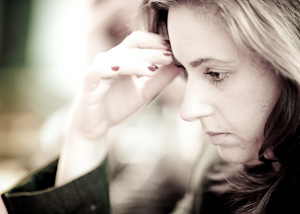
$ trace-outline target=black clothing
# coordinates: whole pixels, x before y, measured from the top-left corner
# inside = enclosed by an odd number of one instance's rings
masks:
[[[109,214],[110,212],[108,188],[108,182],[106,164],[105,162],[91,172],[69,183],[58,188],[54,187],[57,165],[57,161],[56,161],[28,176],[22,180],[12,189],[1,196],[10,214],[24,213],[29,214],[37,213],[36,214],[44,213],[42,214],[87,214],[96,213]]]

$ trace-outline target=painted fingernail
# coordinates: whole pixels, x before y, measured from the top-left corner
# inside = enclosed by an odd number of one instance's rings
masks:
[[[157,70],[158,69],[160,68],[155,65],[151,65],[153,66],[148,66],[148,69],[153,72]]]
[[[163,54],[166,56],[172,56],[173,55],[171,51],[165,51]]]
[[[162,44],[167,47],[170,48],[171,47],[170,42],[170,41],[166,39],[167,40],[163,40]]]
[[[120,69],[120,66],[114,66],[110,68],[112,69],[110,70],[117,71]]]

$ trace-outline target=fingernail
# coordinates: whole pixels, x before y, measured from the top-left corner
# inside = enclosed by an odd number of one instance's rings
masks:
[[[166,56],[172,56],[173,55],[171,51],[165,51],[163,54]]]
[[[170,41],[166,39],[165,41],[164,39],[162,44],[167,47],[170,48],[171,47],[170,42]]]
[[[114,66],[110,68],[112,69],[110,70],[117,71],[120,69],[120,66]]]
[[[155,65],[151,65],[153,66],[148,66],[148,69],[153,72],[157,70],[158,69],[160,68]]]

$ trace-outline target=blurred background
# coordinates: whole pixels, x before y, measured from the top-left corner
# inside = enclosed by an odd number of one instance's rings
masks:
[[[130,33],[130,27],[137,13],[141,0],[0,0],[0,193],[4,192],[30,171],[34,170],[46,164],[58,156],[64,122],[70,106],[82,79],[85,67],[91,62],[94,55],[98,52],[107,50],[119,43]],[[172,85],[149,106],[124,124],[114,128],[109,139],[112,143],[110,154],[110,165],[112,173],[111,192],[111,199],[115,213],[167,213],[171,211],[179,199],[183,196],[188,184],[188,180],[192,165],[202,147],[199,143],[203,137],[199,135],[200,124],[183,122],[179,117],[179,107],[184,93],[185,81],[181,78],[177,78]]]
[[[47,118],[53,113],[70,102],[75,94],[85,60],[84,39],[86,17],[84,1],[78,0],[0,0],[0,7],[0,192],[29,170],[43,163],[36,161],[37,155],[41,153],[41,139],[46,137],[41,135],[41,130]],[[57,130],[54,130],[54,135],[57,135]]]

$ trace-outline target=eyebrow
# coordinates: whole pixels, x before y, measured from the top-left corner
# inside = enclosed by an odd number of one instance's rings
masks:
[[[194,68],[195,68],[199,66],[204,63],[211,63],[228,64],[233,62],[231,61],[217,59],[210,57],[206,58],[200,58],[194,61],[190,62],[190,65]],[[175,62],[178,62],[176,63],[181,64],[176,58],[173,54],[172,56]]]
[[[232,63],[232,61],[221,60],[213,58],[200,58],[194,61],[190,62],[190,65],[194,68],[198,67],[199,66],[204,63],[212,63],[227,64]]]

